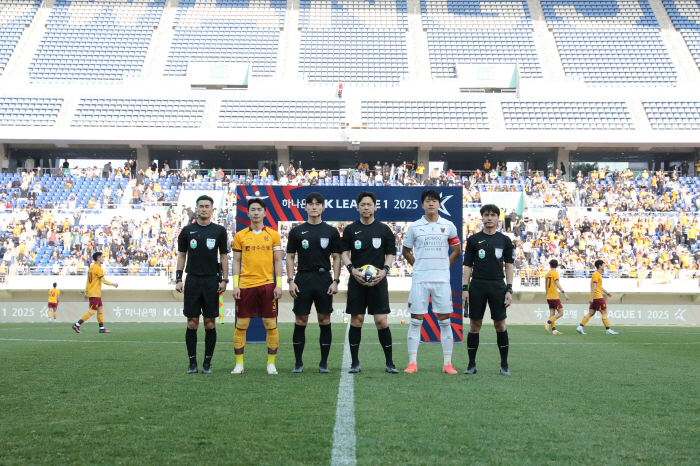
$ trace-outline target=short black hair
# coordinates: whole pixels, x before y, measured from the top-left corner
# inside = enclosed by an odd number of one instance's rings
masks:
[[[362,191],[358,194],[357,199],[357,204],[359,205],[362,199],[369,196],[376,205],[376,194],[371,192]]]
[[[55,281],[53,284],[54,289],[55,288],[57,287],[57,283]]]
[[[305,199],[306,204],[310,204],[314,201],[324,205],[325,201],[325,199],[323,195],[317,192],[312,192],[307,195]]]
[[[595,262],[594,264],[596,269],[597,269],[604,264],[604,261],[600,259],[596,261]]]
[[[199,202],[202,201],[209,201],[212,207],[214,206],[214,202],[212,198],[210,196],[206,195],[202,195],[197,198],[196,203],[195,205],[198,206]]]
[[[486,204],[485,206],[484,204],[480,210],[480,215],[482,216],[486,213],[494,213],[498,216],[500,216],[500,208],[497,206],[493,204]]]
[[[263,199],[259,198],[252,198],[248,200],[247,205],[249,209],[252,204],[259,204],[264,210],[268,210],[266,204]]]
[[[550,267],[555,268],[558,266],[558,261],[554,259],[552,261],[551,259],[549,263]]]
[[[92,256],[93,260],[96,261],[99,257],[103,255],[103,253],[101,252],[95,252]]]
[[[440,195],[436,190],[432,189],[427,189],[422,192],[421,197],[421,204],[424,202],[426,198],[430,198],[434,199],[438,201],[442,201]]]

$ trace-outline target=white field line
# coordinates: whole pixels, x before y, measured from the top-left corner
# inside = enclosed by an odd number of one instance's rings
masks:
[[[336,414],[336,421],[333,436],[333,443],[331,457],[331,466],[353,466],[357,464],[356,455],[355,417],[354,398],[354,385],[353,376],[347,372],[351,365],[351,359],[349,341],[349,329],[350,325],[348,322],[345,339],[341,372],[338,395],[338,400]]]
[[[35,342],[56,342],[79,343],[106,343],[121,344],[125,343],[136,344],[185,344],[185,341],[139,341],[117,340],[76,340],[54,339],[26,339],[0,338],[0,341]],[[700,342],[670,342],[662,343],[646,342],[611,342],[607,343],[593,342],[537,342],[515,343],[511,342],[509,346],[528,345],[628,345],[695,345],[700,344]],[[363,342],[362,345],[379,345],[379,342]],[[485,342],[480,344],[480,346],[487,345],[496,345],[496,343]],[[406,344],[401,342],[393,342],[394,346]],[[292,343],[283,342],[279,345],[291,345]],[[342,343],[333,343],[333,345],[345,345]],[[200,341],[198,344],[202,345],[205,343]],[[342,363],[345,364],[345,359]]]

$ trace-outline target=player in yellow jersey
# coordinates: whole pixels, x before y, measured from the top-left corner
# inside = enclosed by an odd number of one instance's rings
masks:
[[[562,288],[559,281],[559,275],[556,270],[558,266],[558,260],[551,260],[549,263],[551,269],[545,276],[545,281],[546,297],[550,313],[550,317],[548,321],[544,323],[545,330],[550,334],[550,330],[549,326],[551,325],[551,333],[557,335],[563,334],[556,329],[555,321],[563,316],[563,308],[559,296],[559,291],[563,292],[567,301],[569,300],[569,296]]]
[[[49,290],[48,295],[48,320],[50,324],[52,322],[57,323],[57,310],[59,301],[59,297],[61,292],[57,288],[57,283],[53,282],[53,288]],[[51,319],[53,315],[53,320]]]
[[[610,328],[609,321],[607,315],[607,306],[602,294],[604,293],[609,297],[613,296],[602,287],[602,273],[604,270],[604,260],[597,260],[595,263],[596,271],[592,274],[591,281],[591,292],[589,302],[589,313],[583,317],[581,324],[576,329],[578,333],[585,335],[584,327],[588,322],[590,318],[594,316],[597,311],[601,312],[602,321],[606,328],[606,334],[613,335],[619,334]]]
[[[248,201],[248,215],[251,221],[251,226],[236,233],[233,243],[232,280],[233,296],[236,301],[236,327],[234,331],[234,347],[236,358],[236,365],[231,374],[242,374],[244,370],[243,357],[246,339],[246,331],[252,317],[261,317],[267,332],[268,360],[267,369],[268,374],[277,374],[275,360],[279,342],[279,336],[276,319],[278,314],[278,301],[282,296],[282,280],[283,256],[279,233],[264,226],[263,221],[266,215],[266,204],[262,199],[254,198]]]
[[[85,313],[79,321],[71,327],[78,333],[82,333],[79,326],[96,313],[99,325],[99,333],[111,333],[111,331],[104,328],[103,315],[103,306],[101,296],[101,285],[103,284],[117,288],[119,284],[110,282],[104,278],[104,274],[101,266],[104,261],[104,255],[100,251],[93,254],[93,262],[88,271],[84,296],[84,300],[89,302],[89,311]]]

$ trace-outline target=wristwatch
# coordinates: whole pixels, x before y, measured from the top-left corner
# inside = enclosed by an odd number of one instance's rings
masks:
[[[229,279],[222,279],[221,281],[228,284],[229,283]]]
[[[351,273],[354,268],[355,267],[351,264],[349,264],[346,266],[348,271],[349,272]]]
[[[294,280],[294,278],[288,278],[287,281],[287,283],[293,282]]]
[[[339,284],[340,283],[340,279],[337,278],[332,281],[335,282]]]

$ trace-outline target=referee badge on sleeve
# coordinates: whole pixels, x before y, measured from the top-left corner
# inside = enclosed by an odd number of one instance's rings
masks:
[[[192,239],[190,242],[190,246],[193,250],[194,249],[197,247],[197,241],[196,239]]]
[[[208,238],[207,241],[207,246],[210,250],[214,248],[215,246],[216,240],[212,238]]]

